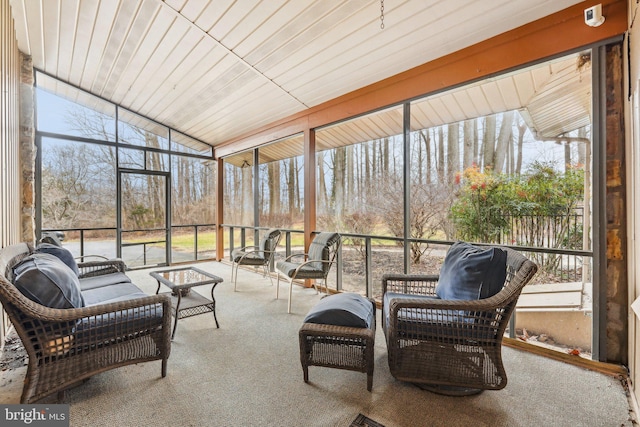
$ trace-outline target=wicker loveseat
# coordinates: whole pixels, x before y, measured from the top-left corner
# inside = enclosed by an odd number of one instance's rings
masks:
[[[494,254],[487,252],[493,250],[502,257],[501,272],[494,268],[495,276],[499,277],[491,295],[477,295],[472,299],[443,299],[438,296],[437,288],[447,261],[443,265],[440,275],[416,275],[388,274],[383,277],[383,309],[382,321],[387,343],[389,367],[392,375],[397,379],[414,383],[425,389],[442,394],[455,395],[474,394],[486,389],[495,390],[504,388],[508,380],[502,360],[501,345],[505,331],[522,289],[537,272],[537,266],[517,251],[507,248],[487,248],[484,254],[493,259]],[[461,276],[466,267],[455,263],[449,271],[455,276]],[[475,278],[480,283],[484,278],[484,274],[478,274]],[[474,264],[472,273],[480,273]],[[485,291],[478,286],[480,294]]]
[[[59,399],[63,398],[64,390],[98,373],[130,364],[155,360],[162,360],[161,375],[165,377],[171,342],[171,302],[167,295],[146,295],[126,277],[124,263],[119,260],[98,261],[77,264],[78,281],[83,300],[82,308],[51,308],[26,297],[13,282],[17,283],[18,274],[14,275],[20,266],[33,259],[34,247],[25,243],[20,243],[0,249],[0,301],[28,353],[28,367],[20,403],[33,403],[57,391]]]

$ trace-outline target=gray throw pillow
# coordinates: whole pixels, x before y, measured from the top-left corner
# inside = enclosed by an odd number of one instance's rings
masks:
[[[71,252],[67,249],[61,246],[57,246],[53,244],[49,243],[41,243],[37,246],[36,251],[38,253],[47,253],[53,255],[57,257],[63,262],[79,277],[79,270],[76,261]]]
[[[14,285],[28,298],[35,302],[48,307],[61,309],[72,308],[79,308],[84,306],[84,301],[80,289],[79,279],[69,267],[54,255],[43,253],[34,253],[24,259],[14,267]]]
[[[311,323],[363,328],[371,327],[373,320],[373,306],[370,300],[361,295],[354,293],[340,293],[329,296],[323,298],[312,308],[304,319],[304,323]]]
[[[485,248],[477,247],[465,242],[456,242],[448,251],[441,269],[438,283],[436,287],[436,293],[440,299],[457,300],[477,300],[491,297],[501,290],[504,285],[506,277],[506,251],[500,248]]]

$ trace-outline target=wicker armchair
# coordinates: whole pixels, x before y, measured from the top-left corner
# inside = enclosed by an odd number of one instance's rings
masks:
[[[388,362],[391,373],[397,379],[413,383],[433,392],[450,395],[465,395],[478,393],[486,389],[496,390],[504,388],[508,381],[502,358],[501,347],[503,336],[522,289],[537,272],[537,266],[521,254],[509,248],[504,248],[507,252],[507,277],[503,288],[492,297],[478,300],[447,300],[437,299],[435,291],[438,280],[438,275],[398,275],[388,274],[383,277],[383,312],[382,321],[388,349]]]
[[[272,278],[268,271],[268,267],[272,265],[276,249],[281,238],[281,231],[277,229],[268,229],[258,246],[247,246],[242,248],[236,249],[232,252],[232,280],[234,283],[234,292],[237,285],[238,267],[241,265],[250,265],[256,268],[263,267],[265,277],[268,275],[273,285]]]
[[[171,302],[167,295],[157,295],[72,309],[55,309],[43,306],[25,297],[12,283],[12,266],[31,253],[31,248],[24,243],[4,247],[0,254],[0,300],[25,348],[28,355],[28,366],[20,403],[33,403],[57,391],[59,399],[63,398],[64,390],[98,373],[130,364],[155,360],[162,360],[161,375],[165,378],[171,343]],[[124,263],[119,260],[92,262],[78,265],[81,278],[120,272],[124,273]]]
[[[336,259],[341,243],[341,238],[340,234],[332,232],[322,232],[315,236],[314,240],[311,242],[308,253],[294,254],[281,261],[277,261],[276,268],[278,275],[276,291],[276,299],[279,299],[279,283],[281,274],[287,277],[289,285],[288,313],[291,313],[291,308],[292,286],[294,280],[299,279],[316,279],[323,280],[326,288],[326,279],[333,264],[336,263]],[[296,262],[296,258],[302,258],[302,260]],[[314,286],[318,292],[318,289],[314,282]]]

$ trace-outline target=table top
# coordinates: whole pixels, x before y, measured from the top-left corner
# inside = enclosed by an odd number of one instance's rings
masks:
[[[172,289],[186,289],[192,287],[214,283],[215,284],[222,282],[222,278],[194,267],[189,266],[165,270],[155,271],[150,272],[150,275],[160,282]]]

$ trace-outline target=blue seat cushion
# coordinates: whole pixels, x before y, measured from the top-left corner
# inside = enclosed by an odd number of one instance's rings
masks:
[[[500,248],[480,248],[465,242],[456,242],[449,250],[442,265],[436,291],[438,298],[452,300],[477,300],[491,297],[501,290],[506,280],[506,251]]]
[[[47,253],[53,255],[57,257],[63,262],[79,277],[79,270],[75,259],[70,251],[64,247],[49,243],[40,243],[37,247],[35,253]]]
[[[147,294],[143,293],[136,285],[130,282],[126,282],[122,283],[118,283],[107,286],[98,287],[82,291],[82,294],[86,305],[88,306],[137,298],[147,296]]]
[[[304,323],[312,323],[361,328],[371,328],[374,321],[373,317],[374,315],[373,306],[370,300],[361,295],[354,293],[340,293],[323,298],[312,308],[304,319]]]
[[[56,256],[45,253],[34,253],[19,262],[13,269],[14,279],[14,284],[26,297],[39,304],[52,308],[62,309],[83,307],[85,303],[81,291],[78,277],[69,267]]]
[[[82,292],[93,289],[120,283],[130,283],[131,281],[129,277],[125,273],[119,272],[115,272],[117,273],[112,273],[80,278],[80,287]]]
[[[418,307],[403,307],[398,309],[397,315],[394,326],[398,334],[408,339],[443,341],[451,338],[484,339],[495,337],[495,327],[491,327],[491,321],[480,321],[475,313],[463,310],[447,310]],[[392,300],[439,300],[434,296],[418,295],[388,292],[384,294],[383,305],[383,313],[386,329],[391,323],[391,311],[390,307]]]
[[[75,331],[75,340],[77,345],[82,346],[85,341],[94,345],[96,341],[103,341],[108,344],[117,336],[119,339],[127,335],[140,336],[154,331],[162,327],[163,315],[163,308],[162,304],[155,304],[147,306],[139,307],[108,313],[92,317],[82,319],[76,324]],[[116,298],[105,303],[120,301],[148,296],[142,292],[138,294],[132,294],[127,297]]]

